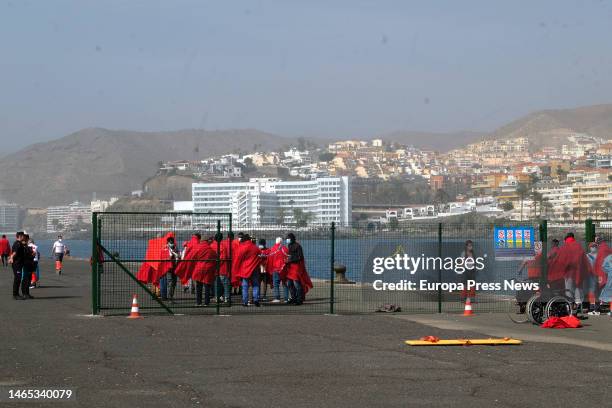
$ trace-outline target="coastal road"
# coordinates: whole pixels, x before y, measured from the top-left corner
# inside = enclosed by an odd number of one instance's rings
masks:
[[[149,316],[140,320],[130,320],[123,317],[91,317],[88,263],[73,261],[66,264],[65,273],[58,277],[51,270],[51,262],[43,263],[42,287],[33,290],[34,300],[16,301],[11,298],[12,274],[9,269],[0,269],[0,388],[4,393],[9,389],[69,388],[75,390],[76,402],[65,406],[102,407],[386,407],[430,406],[509,407],[555,406],[602,407],[611,405],[612,351],[563,342],[546,342],[546,335],[519,346],[493,347],[443,347],[409,348],[403,341],[427,335],[449,338],[482,336],[478,325],[471,323],[469,331],[463,331],[459,321],[451,325],[425,319],[420,322],[381,314],[354,316],[297,315],[285,316],[258,315],[214,316]],[[2,406],[62,406],[53,402],[8,403],[0,399]],[[593,340],[604,341],[603,316],[601,323],[590,328]],[[541,337],[544,329],[526,327],[521,329]],[[504,314],[490,316],[508,319]]]

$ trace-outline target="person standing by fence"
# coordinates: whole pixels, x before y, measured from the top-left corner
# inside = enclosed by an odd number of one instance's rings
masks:
[[[258,242],[258,247],[261,252],[261,258],[262,258],[260,266],[260,286],[263,285],[261,288],[261,299],[263,302],[267,302],[267,295],[268,285],[272,285],[272,272],[269,266],[269,255],[271,251],[267,246],[266,240],[262,238]]]
[[[161,296],[161,298],[164,302],[168,300],[173,301],[177,282],[177,275],[175,274],[177,263],[180,258],[176,245],[174,236],[168,236],[165,247],[162,251],[160,259],[168,259],[168,261],[160,263],[159,281]]]
[[[253,303],[256,307],[260,307],[259,296],[260,284],[259,277],[260,271],[259,271],[261,259],[260,257],[261,251],[252,241],[248,234],[243,234],[238,234],[239,240],[239,245],[235,255],[237,270],[233,270],[232,281],[233,285],[241,284],[242,288],[242,303],[244,307],[248,306],[249,290],[249,286],[252,286],[252,291]]]
[[[54,242],[52,249],[52,255],[55,260],[55,269],[57,274],[59,275],[62,273],[63,263],[64,256],[66,253],[67,248],[63,240],[62,235],[59,235],[57,241]]]
[[[282,243],[282,237],[277,237],[274,246],[269,251],[267,255],[267,270],[272,274],[273,292],[274,299],[272,303],[281,303],[281,295],[280,290],[282,284],[284,291],[284,301],[288,303],[289,297],[289,289],[286,283],[286,276],[284,267],[288,252],[286,247]]]
[[[470,263],[471,267],[465,267],[465,270],[462,275],[462,281],[465,287],[462,292],[462,297],[461,301],[465,302],[468,297],[473,303],[475,300],[476,292],[473,286],[468,291],[468,281],[476,281],[476,274],[475,261],[476,257],[474,249],[474,245],[472,240],[466,240],[465,243],[464,248],[460,256],[463,260],[465,266],[467,259],[471,259]]]
[[[286,263],[287,273],[287,278],[290,282],[291,300],[288,302],[296,305],[300,305],[304,302],[305,296],[309,290],[313,287],[312,283],[306,269],[305,260],[302,247],[297,241],[295,236],[292,232],[286,235],[286,240],[288,251],[288,255]]]
[[[10,257],[11,253],[11,248],[10,243],[5,234],[0,239],[0,255],[3,267],[8,267],[9,265],[8,258]]]
[[[209,306],[213,287],[216,277],[216,252],[212,249],[208,240],[202,240],[195,248],[193,254],[193,259],[195,263],[191,277],[196,285],[196,306],[202,306],[202,293],[204,289],[204,306]]]
[[[219,258],[221,259],[219,271],[219,275],[216,289],[218,294],[220,294],[220,301],[224,303],[229,303],[231,295],[230,291],[231,287],[229,275],[231,265],[230,256],[230,247],[233,241],[233,234],[230,233],[227,239],[222,239],[219,246],[220,253]]]
[[[576,240],[573,233],[569,232],[566,236],[564,241],[564,245],[559,248],[557,255],[550,263],[549,268],[551,276],[555,277],[563,277],[565,284],[565,295],[574,301],[574,309],[579,312],[582,308],[582,300],[583,296],[581,284],[588,273],[589,265],[585,252],[580,244]]]

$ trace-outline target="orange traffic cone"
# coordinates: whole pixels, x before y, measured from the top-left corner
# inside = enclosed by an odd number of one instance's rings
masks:
[[[132,304],[130,315],[127,317],[131,319],[142,318],[142,317],[139,312],[139,307],[136,294],[135,296],[134,294]]]
[[[472,316],[473,314],[471,302],[470,297],[466,298],[465,306],[463,316]]]

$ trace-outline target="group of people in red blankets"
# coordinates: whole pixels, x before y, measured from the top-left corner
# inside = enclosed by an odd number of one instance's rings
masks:
[[[266,300],[268,285],[273,289],[273,303],[302,304],[306,294],[313,286],[306,268],[303,250],[293,233],[288,233],[284,241],[281,237],[276,238],[274,245],[268,248],[264,239],[257,241],[244,233],[239,233],[236,238],[232,236],[203,239],[197,232],[179,250],[174,233],[169,233],[162,237],[149,240],[145,261],[142,265],[137,275],[138,280],[146,284],[152,284],[163,301],[173,301],[178,279],[182,284],[186,292],[191,287],[196,296],[196,306],[208,306],[213,296],[221,302],[229,303],[232,291],[241,288],[241,298],[243,306],[253,305],[259,308],[261,300]],[[263,290],[263,299],[259,296]]]

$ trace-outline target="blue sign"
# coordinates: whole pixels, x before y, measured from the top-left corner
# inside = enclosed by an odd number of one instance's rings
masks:
[[[506,227],[497,225],[494,229],[494,240],[495,256],[496,260],[518,260],[531,259],[535,257],[535,243],[534,228],[530,226]]]

